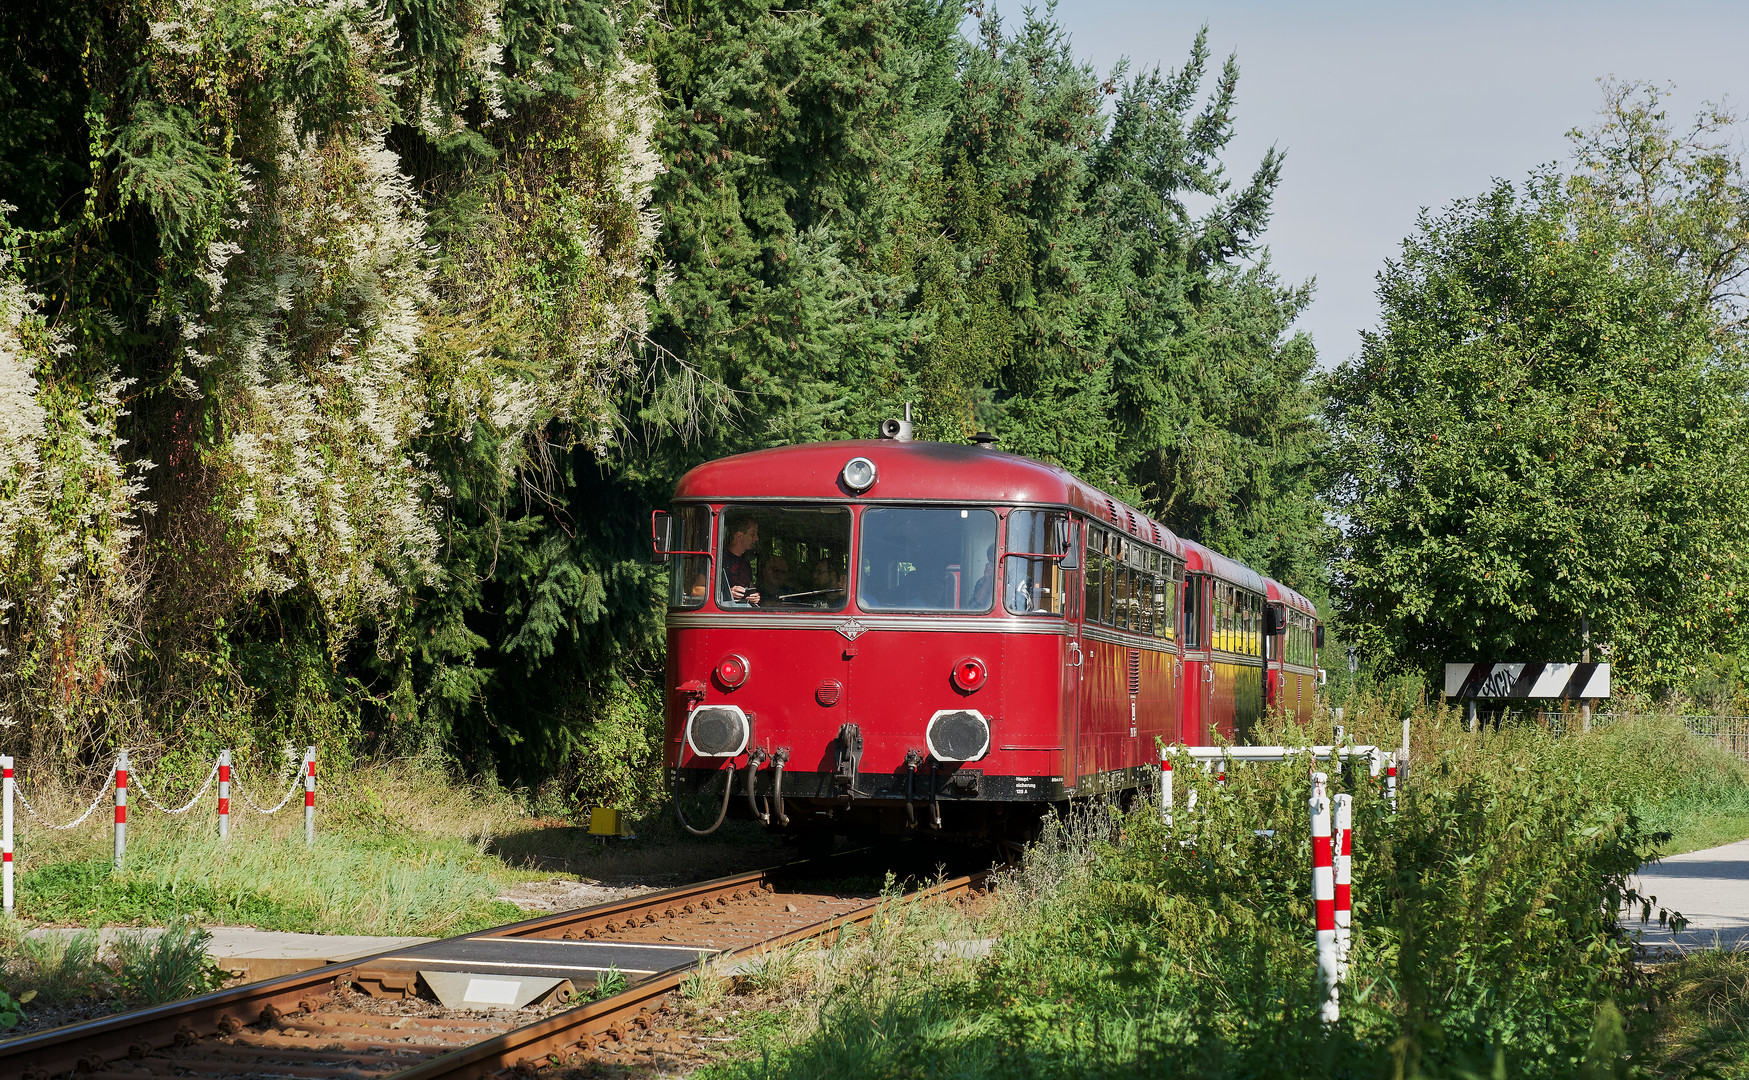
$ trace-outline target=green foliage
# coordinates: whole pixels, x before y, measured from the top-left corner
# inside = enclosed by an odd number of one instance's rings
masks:
[[[99,938],[96,930],[87,929],[68,934],[52,933],[38,938],[27,938],[21,942],[19,952],[24,971],[18,972],[18,982],[48,1001],[66,1001],[94,995],[107,974],[99,962],[98,952]]]
[[[1338,504],[1350,521],[1337,571],[1342,612],[1367,657],[1429,672],[1442,661],[1576,658],[1580,615],[1628,685],[1656,691],[1682,679],[1713,647],[1738,638],[1742,546],[1736,526],[1747,506],[1745,368],[1738,344],[1715,333],[1715,320],[1681,275],[1638,258],[1611,224],[1587,218],[1550,175],[1430,214],[1381,278],[1382,326],[1332,378],[1330,414],[1338,445]]]
[[[1660,1031],[1652,1057],[1666,1075],[1718,1076],[1723,1080],[1742,1080],[1749,1075],[1749,955],[1741,951],[1699,950],[1658,968],[1654,975],[1660,995],[1658,1021]]]
[[[608,969],[599,974],[592,989],[592,996],[594,1000],[601,1000],[623,991],[627,985],[626,975],[611,964]]]
[[[783,443],[861,435],[912,400],[925,435],[956,440],[987,426],[1011,448],[1060,462],[1155,509],[1180,528],[1315,591],[1322,520],[1309,496],[1308,343],[1287,331],[1307,292],[1277,283],[1257,242],[1281,168],[1276,154],[1231,188],[1218,157],[1230,139],[1237,69],[1230,60],[1200,103],[1209,54],[1199,37],[1182,72],[1101,78],[1075,56],[1049,11],[959,36],[960,8],[930,0],[838,0],[783,6],[716,0],[651,11],[636,3],[541,0],[267,7],[235,0],[84,0],[8,6],[0,30],[0,195],[8,210],[3,383],[30,424],[6,435],[14,546],[0,548],[6,704],[29,724],[33,754],[90,759],[117,742],[169,750],[322,741],[329,756],[442,752],[473,773],[628,809],[654,796],[661,704],[660,614],[641,524],[685,469],[712,455]]]
[[[1738,284],[1749,268],[1738,242],[1745,185],[1742,162],[1723,134],[1735,118],[1709,110],[1688,136],[1675,136],[1648,88],[1609,84],[1602,124],[1573,136],[1579,160],[1571,177],[1546,171],[1426,216],[1380,277],[1381,325],[1329,382],[1329,418],[1336,441],[1333,499],[1351,523],[1336,567],[1339,606],[1365,656],[1384,667],[1426,672],[1442,661],[1577,658],[1579,618],[1587,616],[1603,657],[1615,661],[1624,690],[1655,694],[1688,687],[1702,669],[1743,655],[1740,609],[1746,551],[1738,528],[1749,489],[1749,401]]]
[[[195,921],[185,918],[170,923],[159,934],[123,933],[117,940],[115,947],[116,982],[123,995],[140,1005],[151,1005],[195,996],[221,987],[229,977],[204,951],[212,936]]]
[[[0,1030],[11,1030],[20,1024],[24,1018],[23,1007],[31,1002],[37,996],[35,991],[26,991],[15,998],[5,990],[0,990]]]
[[[1179,1075],[1611,1076],[1650,1059],[1661,1036],[1646,1011],[1656,998],[1616,925],[1631,874],[1661,841],[1636,810],[1701,784],[1722,793],[1745,788],[1742,770],[1696,744],[1668,717],[1626,722],[1587,735],[1556,738],[1532,727],[1469,735],[1453,713],[1420,711],[1414,715],[1414,763],[1395,815],[1362,769],[1331,784],[1355,796],[1354,945],[1340,1022],[1324,1026],[1307,881],[1310,847],[1304,763],[1230,768],[1226,785],[1183,774],[1172,828],[1162,825],[1157,807],[1096,807],[1085,816],[1052,824],[999,886],[994,920],[979,932],[1000,939],[988,957],[965,966],[883,950],[867,978],[842,980],[821,998],[816,1017],[766,1037],[767,1062],[719,1065],[713,1075],[812,1076],[974,1075],[996,1077]],[[1348,716],[1360,740],[1396,733],[1398,710],[1357,700]],[[1302,742],[1310,733],[1283,727],[1266,733],[1273,741]],[[1704,991],[1730,997],[1730,984]]]

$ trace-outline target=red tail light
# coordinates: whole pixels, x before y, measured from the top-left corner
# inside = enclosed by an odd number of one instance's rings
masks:
[[[982,687],[987,679],[987,670],[983,662],[975,657],[965,657],[955,663],[952,673],[952,681],[957,688],[968,693],[975,691]]]
[[[737,688],[746,681],[749,668],[747,660],[738,654],[730,654],[720,660],[715,670],[716,679],[727,689]]]

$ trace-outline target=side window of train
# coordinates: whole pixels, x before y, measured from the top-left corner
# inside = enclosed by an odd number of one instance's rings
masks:
[[[1135,567],[1125,562],[1119,571],[1112,592],[1118,593],[1118,630],[1133,630],[1140,627],[1140,619],[1135,606]]]
[[[1105,553],[1098,558],[1098,621],[1109,627],[1118,620],[1118,604],[1112,601],[1112,593],[1116,593],[1118,570],[1118,560],[1112,557],[1112,552],[1118,545],[1118,538],[1103,529],[1099,533],[1105,540]]]
[[[1090,524],[1087,529],[1087,537],[1084,562],[1084,598],[1083,621],[1090,624],[1099,622],[1102,616],[1101,597],[1104,585],[1103,532],[1097,527]]]
[[[709,591],[711,559],[711,510],[704,506],[682,506],[675,508],[670,517],[669,549],[669,606],[678,609],[696,608],[702,606]]]
[[[1155,579],[1156,598],[1155,635],[1169,641],[1175,638],[1178,624],[1182,574],[1178,563],[1163,556],[1160,561],[1160,572]]]
[[[1059,511],[1017,510],[1008,513],[1003,594],[1006,611],[1015,614],[1064,614],[1067,602],[1066,586],[1070,574],[1059,565],[1067,516]]]
[[[1140,610],[1143,622],[1138,631],[1148,636],[1160,637],[1159,614],[1161,595],[1159,574],[1159,557],[1157,553],[1149,552],[1147,558],[1147,568],[1139,574]]]
[[[1205,616],[1202,593],[1204,579],[1202,575],[1186,575],[1183,585],[1183,622],[1186,648],[1205,648],[1204,620]]]

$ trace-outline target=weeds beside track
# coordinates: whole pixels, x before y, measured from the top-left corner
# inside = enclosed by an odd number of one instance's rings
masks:
[[[1395,816],[1361,775],[1333,784],[1355,795],[1355,945],[1340,1023],[1322,1025],[1310,914],[1304,766],[1270,765],[1229,769],[1227,785],[1181,775],[1177,828],[1166,832],[1154,807],[1098,808],[1049,832],[999,888],[985,935],[998,941],[988,956],[950,965],[925,960],[847,979],[767,1027],[756,1058],[709,1069],[711,1080],[949,1075],[1007,1078],[1132,1076],[1416,1075],[1612,1076],[1634,1063],[1653,1071],[1679,1051],[1714,1064],[1745,1047],[1749,999],[1721,970],[1702,980],[1642,970],[1616,916],[1633,871],[1671,842],[1652,818],[1677,799],[1692,807],[1732,806],[1749,792],[1743,766],[1692,737],[1674,720],[1646,720],[1563,737],[1526,727],[1470,734],[1450,711],[1422,709],[1413,716],[1412,767]],[[1396,742],[1401,713],[1350,706],[1348,723],[1356,741]],[[1306,743],[1312,732],[1257,732],[1258,742]],[[1182,813],[1187,785],[1201,788],[1197,814]],[[1676,1022],[1700,1030],[1667,1040],[1662,1025]]]

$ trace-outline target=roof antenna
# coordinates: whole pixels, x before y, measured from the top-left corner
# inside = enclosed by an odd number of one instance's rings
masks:
[[[906,402],[904,408],[904,420],[888,419],[881,423],[879,432],[880,438],[894,441],[907,442],[912,440],[912,424],[910,403]]]

